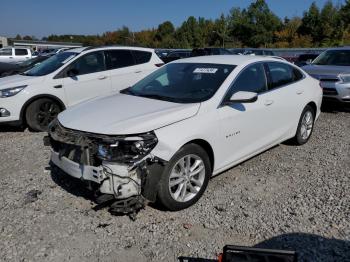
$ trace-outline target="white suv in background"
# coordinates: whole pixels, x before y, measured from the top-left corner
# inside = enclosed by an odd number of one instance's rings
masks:
[[[63,52],[51,57],[32,69],[22,74],[3,78],[0,81],[0,123],[7,122],[15,122],[15,124],[27,123],[30,128],[36,131],[41,131],[46,130],[47,126],[57,115],[61,111],[68,107],[89,99],[99,96],[107,95],[112,92],[129,87],[145,76],[152,72],[164,63],[156,54],[153,49],[130,47],[101,47],[97,48],[85,47]]]
[[[29,59],[33,57],[32,54],[31,50],[28,48],[19,48],[8,47],[0,49],[0,62],[13,63],[20,62]]]

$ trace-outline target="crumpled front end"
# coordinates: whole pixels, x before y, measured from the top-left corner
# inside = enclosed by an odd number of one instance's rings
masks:
[[[165,161],[151,154],[151,152],[158,142],[157,138],[154,132],[132,135],[119,135],[115,136],[89,133],[65,128],[56,120],[49,125],[49,136],[44,138],[44,143],[51,146],[51,162],[66,173],[73,177],[83,180],[89,184],[89,188],[94,189],[97,197],[95,202],[102,204],[107,202],[111,203],[110,208],[112,212],[119,213],[134,213],[148,202],[154,202],[156,199],[157,185],[166,163]]]

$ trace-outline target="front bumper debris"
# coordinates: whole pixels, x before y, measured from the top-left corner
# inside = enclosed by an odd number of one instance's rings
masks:
[[[49,132],[49,136],[44,137],[44,145],[51,146],[51,162],[60,169],[72,177],[88,182],[90,189],[93,189],[96,197],[96,203],[101,206],[109,206],[112,213],[125,214],[131,214],[132,217],[149,202],[155,202],[156,200],[158,183],[167,162],[157,157],[149,154],[141,159],[131,163],[119,163],[100,160],[97,156],[97,147],[94,139],[101,139],[100,135],[91,134],[67,129],[60,127],[58,131],[57,127]]]

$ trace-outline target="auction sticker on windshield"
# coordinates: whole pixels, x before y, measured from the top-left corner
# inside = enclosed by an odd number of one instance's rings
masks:
[[[210,74],[214,74],[216,73],[218,69],[216,68],[197,68],[192,72],[195,73],[203,73]]]

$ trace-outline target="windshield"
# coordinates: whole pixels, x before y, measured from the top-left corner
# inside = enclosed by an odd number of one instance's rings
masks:
[[[133,86],[121,91],[121,93],[167,101],[178,103],[192,103],[201,102],[210,99],[215,93],[235,67],[235,65],[214,64],[202,63],[172,63],[161,68],[137,83]]]
[[[350,66],[350,50],[329,50],[324,52],[315,59],[312,63],[312,64],[319,65],[325,65],[344,66]]]
[[[41,63],[25,73],[23,74],[30,76],[41,76],[49,74],[55,71],[66,63],[77,55],[78,55],[78,53],[72,52],[64,52],[59,54],[58,54],[51,57]]]

